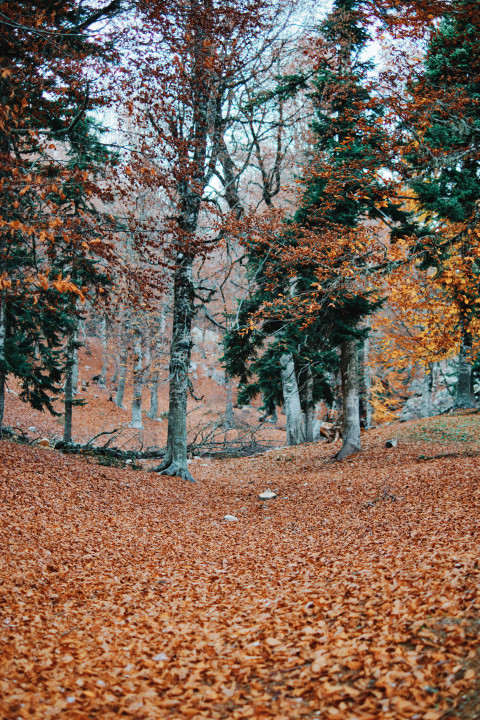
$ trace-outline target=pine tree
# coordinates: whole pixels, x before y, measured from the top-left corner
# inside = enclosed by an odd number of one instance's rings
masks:
[[[253,358],[261,338],[270,334],[268,324],[255,325],[265,314],[295,331],[282,329],[282,336],[300,335],[310,343],[322,365],[321,376],[325,385],[325,372],[333,367],[332,354],[340,346],[344,407],[344,445],[338,459],[360,449],[360,431],[357,356],[357,344],[364,334],[359,322],[378,307],[379,300],[369,292],[365,278],[383,262],[372,233],[366,223],[387,219],[397,234],[407,231],[407,218],[396,203],[388,199],[392,192],[389,182],[379,171],[392,163],[389,139],[384,128],[382,105],[369,89],[371,65],[362,59],[368,39],[368,20],[361,12],[362,4],[359,0],[337,0],[331,13],[320,29],[317,67],[310,87],[306,74],[299,73],[284,79],[277,90],[282,96],[307,87],[316,112],[312,127],[315,142],[310,161],[303,174],[301,202],[286,231],[277,237],[273,248],[269,247],[269,257],[263,259],[262,279],[237,333],[247,338],[242,358],[246,363]],[[265,352],[265,360],[255,358],[250,370],[258,374],[263,362],[267,363],[275,347],[272,343]],[[245,382],[247,375],[240,370],[240,354],[231,365],[229,370]],[[268,297],[262,297],[263,285],[268,290]],[[227,364],[233,353],[227,348]]]

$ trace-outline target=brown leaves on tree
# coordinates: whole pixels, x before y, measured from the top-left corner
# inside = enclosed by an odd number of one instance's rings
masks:
[[[148,473],[107,469],[47,450],[26,448],[5,441],[0,445],[2,519],[0,716],[7,718],[222,718],[377,718],[433,720],[463,716],[454,711],[475,683],[478,606],[478,458],[473,447],[467,457],[460,446],[401,440],[397,449],[383,448],[392,426],[364,435],[365,454],[341,466],[329,462],[333,448],[315,444],[236,461],[193,460],[196,486]],[[257,496],[267,488],[277,491],[277,499],[262,503]],[[223,522],[226,513],[234,514],[239,522]]]

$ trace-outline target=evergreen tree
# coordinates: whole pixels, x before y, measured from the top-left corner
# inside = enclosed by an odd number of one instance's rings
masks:
[[[116,13],[121,4],[116,0],[101,7],[98,3],[80,3],[74,0],[61,4],[36,0],[29,3],[3,2],[0,23],[2,70],[0,78],[0,183],[2,198],[0,213],[0,428],[3,419],[5,378],[10,373],[18,377],[22,386],[22,396],[37,408],[46,407],[52,411],[51,398],[58,389],[64,368],[63,339],[72,332],[72,310],[84,295],[85,282],[84,271],[79,274],[70,261],[73,254],[87,258],[101,251],[104,226],[99,222],[95,228],[85,220],[86,213],[83,204],[72,199],[72,194],[81,192],[91,205],[105,194],[94,183],[90,172],[68,156],[83,133],[82,145],[86,148],[87,127],[86,112],[101,101],[92,96],[87,69],[103,64],[102,54],[112,50],[105,37],[98,42],[87,32],[98,20]]]
[[[378,299],[370,294],[363,279],[378,265],[379,257],[366,221],[388,220],[397,234],[408,231],[407,217],[389,197],[392,188],[379,171],[392,163],[389,139],[384,129],[382,105],[369,89],[371,65],[363,57],[368,39],[367,24],[360,0],[336,0],[332,12],[321,27],[317,68],[310,87],[306,76],[300,73],[284,79],[278,90],[282,96],[307,87],[316,112],[312,127],[315,142],[310,162],[302,177],[302,199],[296,213],[263,262],[261,275],[250,306],[241,313],[239,326],[227,342],[226,358],[228,371],[239,376],[242,386],[249,380],[249,373],[256,373],[257,379],[250,392],[261,386],[266,397],[269,374],[262,366],[271,367],[274,356],[278,367],[279,354],[286,344],[291,351],[315,359],[323,398],[328,398],[326,378],[335,366],[336,348],[340,347],[344,406],[344,444],[339,459],[360,448],[360,434],[357,357],[357,342],[364,334],[359,322],[378,307]],[[259,359],[259,345],[274,333],[275,322],[282,327],[280,343],[276,336]],[[251,264],[261,266],[253,254],[262,255],[258,248],[249,251]],[[270,319],[256,326],[252,319],[266,316]],[[275,383],[278,374],[269,376]],[[235,355],[243,341],[243,350]],[[242,361],[248,369],[242,371]]]
[[[478,204],[480,200],[480,156],[477,139],[480,132],[480,56],[478,40],[480,29],[480,6],[470,0],[456,0],[438,28],[432,32],[424,63],[423,75],[411,86],[411,122],[415,128],[415,138],[406,156],[415,174],[411,182],[427,225],[427,230],[420,246],[424,254],[424,268],[436,267],[436,283],[442,283],[455,309],[454,323],[460,347],[456,407],[469,407],[475,404],[472,369],[473,365],[472,341],[479,328],[478,295],[480,284],[480,248],[477,235],[479,228]]]

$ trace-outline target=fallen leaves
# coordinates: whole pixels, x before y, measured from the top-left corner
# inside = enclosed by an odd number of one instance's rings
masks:
[[[476,681],[480,571],[478,565],[479,470],[474,457],[440,458],[423,465],[416,461],[424,445],[404,442],[395,455],[385,452],[382,432],[374,431],[365,436],[366,452],[343,466],[328,463],[331,446],[313,445],[230,462],[194,462],[198,484],[192,485],[153,474],[104,468],[46,450],[1,442],[1,615],[0,716],[19,720],[67,717],[73,720],[131,718],[306,718],[438,720],[463,701]],[[257,498],[267,478],[278,488],[278,498],[267,506]],[[227,508],[235,512],[238,522],[222,522]],[[277,460],[284,455],[293,458],[286,466]]]

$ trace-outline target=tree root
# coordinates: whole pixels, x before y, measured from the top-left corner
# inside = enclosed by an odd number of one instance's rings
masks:
[[[173,462],[163,462],[157,467],[152,469],[151,472],[157,472],[162,475],[169,476],[174,476],[179,477],[186,481],[191,482],[196,482],[192,475],[190,473],[187,468],[183,467],[179,463]]]
[[[351,455],[355,454],[361,451],[360,447],[349,442],[346,442],[339,451],[334,457],[335,460],[340,461]]]

